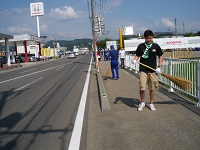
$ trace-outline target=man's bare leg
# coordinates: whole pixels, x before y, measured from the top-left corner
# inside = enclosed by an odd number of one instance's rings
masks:
[[[140,96],[141,102],[145,102],[145,91],[144,90],[140,90]]]
[[[153,104],[154,103],[155,91],[156,90],[151,90],[149,91],[150,99],[150,103]]]

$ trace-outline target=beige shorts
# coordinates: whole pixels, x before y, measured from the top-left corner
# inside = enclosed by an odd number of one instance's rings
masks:
[[[139,82],[140,90],[146,90],[147,85],[148,87],[149,90],[154,90],[159,88],[158,83],[158,76],[154,73],[150,73],[140,72],[140,78]]]

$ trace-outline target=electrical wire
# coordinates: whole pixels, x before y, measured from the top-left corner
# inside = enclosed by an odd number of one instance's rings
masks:
[[[90,5],[91,7],[89,0],[87,0],[88,13],[88,18],[89,16],[90,23],[92,23],[91,14],[91,10],[90,12],[91,8]]]

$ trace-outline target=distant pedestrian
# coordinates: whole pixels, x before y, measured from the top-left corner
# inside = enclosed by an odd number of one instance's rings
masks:
[[[118,51],[114,49],[114,47],[112,44],[110,47],[110,51],[109,56],[111,60],[111,65],[112,79],[115,79],[113,80],[117,79],[116,80],[119,79],[118,63]]]
[[[96,56],[94,50],[93,52],[93,59],[95,63],[96,61]],[[75,54],[74,53],[74,55],[75,55]]]
[[[137,47],[136,54],[135,52],[136,55],[132,61],[133,64],[135,64],[138,60],[140,57],[140,62],[153,68],[156,69],[156,72],[149,69],[141,65],[140,66],[139,70],[140,72],[140,80],[139,78],[140,93],[141,103],[139,104],[138,111],[141,111],[145,106],[145,94],[146,86],[148,85],[149,92],[150,98],[150,108],[151,110],[155,110],[154,103],[155,90],[158,89],[158,78],[157,74],[160,74],[161,72],[162,61],[162,57],[163,53],[159,45],[153,42],[153,38],[154,36],[152,31],[151,30],[147,30],[144,32],[145,42],[141,44]],[[157,65],[157,56],[159,57],[158,66]]]
[[[107,57],[110,62],[110,56],[109,58],[110,50],[111,49],[107,49]]]
[[[103,53],[104,57],[104,61],[107,61],[108,60],[108,56],[107,55],[108,52],[105,48],[103,52],[105,53]]]
[[[121,65],[121,69],[124,69],[124,65],[125,55],[125,51],[122,47],[120,51],[119,50],[119,54]]]
[[[98,62],[99,61],[101,61],[101,50],[99,49],[97,53]]]

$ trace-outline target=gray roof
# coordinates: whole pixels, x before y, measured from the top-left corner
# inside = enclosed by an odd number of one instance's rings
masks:
[[[154,36],[171,36],[175,34],[172,32],[154,32]]]
[[[5,38],[9,39],[13,39],[13,36],[11,35],[4,34],[0,33],[0,40],[5,40]]]
[[[138,38],[140,36],[136,34],[132,34],[134,35],[123,35],[123,38]]]

